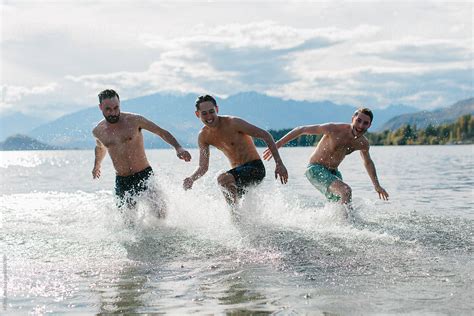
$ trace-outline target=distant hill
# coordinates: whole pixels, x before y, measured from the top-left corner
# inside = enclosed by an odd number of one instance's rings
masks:
[[[190,143],[192,134],[194,139],[199,126],[199,122],[194,115],[194,101],[197,95],[183,95],[179,96],[158,94],[121,101],[121,111],[138,113],[153,121],[157,124],[173,133],[183,145]],[[95,141],[92,135],[92,130],[103,117],[97,105],[96,106],[66,115],[32,130],[29,135],[35,137],[41,141],[68,148],[93,148],[95,145]],[[170,147],[165,143],[158,137],[156,137],[145,131],[144,134],[146,148],[151,148]]]
[[[43,143],[25,135],[18,134],[7,138],[4,142],[0,142],[0,150],[8,151],[9,150],[57,150],[61,148]]]
[[[403,105],[392,105],[382,110],[376,109],[373,110],[374,116],[374,120],[370,129],[370,131],[383,131],[382,127],[383,127],[385,123],[394,117],[404,114],[415,113],[419,111],[419,109],[414,107]]]
[[[328,122],[348,122],[356,108],[349,105],[340,105],[327,101],[316,102],[285,100],[253,92],[243,92],[224,99],[217,99],[220,114],[239,116],[264,129],[275,129],[292,128],[298,125]],[[186,147],[196,146],[198,132],[202,125],[195,115],[195,106],[196,94],[173,95],[155,94],[121,101],[121,110],[141,114],[169,131]],[[41,141],[67,148],[92,148],[95,144],[91,131],[98,122],[104,118],[97,105],[62,117],[32,130],[29,135]],[[374,111],[375,119],[371,129],[375,130],[384,122],[395,115],[410,112],[416,112],[416,108],[400,105]],[[145,147],[150,148],[170,147],[159,138],[145,131]]]
[[[10,114],[6,115],[0,115],[0,141],[5,140],[7,137],[18,134],[26,134],[33,129],[42,125],[48,121],[45,119],[27,115],[18,112]]]
[[[425,128],[430,124],[434,126],[455,122],[460,116],[470,114],[474,115],[474,98],[464,100],[460,101],[448,107],[439,109],[432,111],[424,111],[413,113],[399,115],[391,119],[378,130],[389,130],[393,131],[403,126],[408,124],[412,126],[416,125],[417,128]]]
[[[342,105],[334,103],[330,101],[319,101],[315,102],[288,100],[264,95],[254,92],[245,92],[231,96],[228,98],[220,101],[222,114],[226,114],[238,116],[246,119],[265,129],[276,129],[292,128],[299,125],[305,125],[322,123],[327,122],[349,122],[353,114],[357,107],[350,105]],[[394,105],[383,109],[374,109],[374,121],[371,129],[375,130],[392,117],[404,113],[410,113],[418,111],[416,108],[403,105]]]

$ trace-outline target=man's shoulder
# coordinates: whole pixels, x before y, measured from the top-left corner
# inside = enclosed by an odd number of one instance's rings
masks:
[[[242,125],[246,125],[251,124],[246,120],[242,118],[235,116],[224,116],[220,118],[224,121],[223,122],[227,129],[234,129],[238,130]]]
[[[229,115],[219,115],[219,119],[223,121],[229,122],[236,121],[243,121],[245,120],[237,116]]]
[[[126,112],[122,112],[120,115],[121,118],[129,127],[130,125],[136,127],[141,126],[143,122],[146,119],[141,115],[136,113]]]
[[[140,114],[128,112],[121,112],[120,115],[123,119],[137,119],[143,117]]]
[[[207,137],[212,135],[216,133],[219,133],[219,130],[215,128],[211,128],[207,126],[203,126],[200,130],[198,134],[199,137]]]
[[[239,122],[246,122],[248,121],[242,118],[237,116],[227,116],[230,121]]]
[[[359,142],[360,150],[365,150],[369,149],[370,145],[369,140],[363,135],[357,139],[358,144]]]
[[[224,115],[220,115],[219,118],[222,122],[227,123],[234,121],[239,118],[235,116]]]
[[[97,124],[93,129],[92,132],[95,136],[98,133],[104,128],[105,124],[105,119],[103,119],[98,123]]]
[[[342,123],[338,122],[340,123],[330,123],[336,128],[341,129],[341,130],[350,128],[351,126],[351,124],[346,123]]]
[[[202,145],[204,144],[208,144],[209,140],[212,138],[212,131],[209,127],[205,126],[203,127],[202,127],[198,134],[198,143]]]
[[[361,138],[361,142],[362,141],[364,145],[369,146],[370,144],[369,140],[368,139],[364,134]]]
[[[326,123],[319,126],[323,127],[328,133],[333,133],[346,132],[349,127],[350,129],[350,124],[344,123],[340,123],[328,122],[330,123]]]
[[[198,135],[200,137],[206,137],[211,132],[212,132],[210,128],[206,126],[203,126],[199,132]]]

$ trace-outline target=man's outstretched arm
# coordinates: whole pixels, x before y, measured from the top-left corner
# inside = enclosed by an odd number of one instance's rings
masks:
[[[100,178],[101,172],[101,164],[107,152],[107,148],[97,139],[96,138],[95,156],[94,167],[92,171],[92,173],[93,179]]]
[[[145,118],[141,116],[137,116],[139,121],[139,126],[144,129],[149,131],[159,136],[166,142],[175,148],[178,158],[182,159],[186,161],[191,161],[191,156],[188,151],[182,148],[182,147],[176,139],[171,133]]]
[[[275,180],[280,176],[281,183],[287,183],[288,179],[288,173],[286,168],[283,163],[278,151],[277,147],[271,134],[266,131],[251,124],[241,119],[235,119],[235,123],[236,123],[239,130],[248,135],[254,137],[261,139],[267,144],[268,148],[273,156],[275,160],[276,165],[275,170]]]
[[[299,126],[290,131],[279,140],[276,143],[277,148],[280,148],[292,140],[302,135],[315,135],[322,134],[330,132],[333,128],[335,124],[323,124],[321,125],[315,125]],[[269,147],[268,149],[264,150],[263,157],[266,160],[270,160],[273,155]]]
[[[375,165],[370,156],[369,152],[369,148],[360,151],[361,156],[364,162],[364,165],[371,180],[377,193],[378,193],[380,199],[387,200],[388,200],[389,195],[384,188],[381,187],[377,176]]]
[[[209,165],[209,158],[210,154],[209,145],[202,140],[201,133],[198,139],[200,155],[199,160],[199,166],[191,176],[183,180],[183,186],[185,190],[191,189],[194,182],[195,181],[201,177],[208,171]]]

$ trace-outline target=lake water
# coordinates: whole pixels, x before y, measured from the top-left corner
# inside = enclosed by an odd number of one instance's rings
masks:
[[[228,163],[219,151],[211,151],[211,166],[208,174],[195,183],[193,190],[185,192],[181,187],[182,179],[191,174],[197,165],[197,150],[191,150],[194,159],[190,164],[178,160],[172,150],[148,150],[148,156],[168,205],[168,216],[165,221],[156,220],[144,204],[140,204],[135,216],[135,227],[127,227],[115,207],[113,189],[115,176],[109,157],[104,162],[101,180],[93,181],[91,177],[94,156],[93,151],[1,152],[0,166],[1,176],[0,196],[1,228],[0,232],[2,304],[0,314],[95,313],[250,314],[305,314],[328,315],[387,314],[472,315],[474,307],[473,264],[474,202],[474,146],[452,146],[372,147],[371,152],[382,186],[390,193],[390,202],[379,201],[357,152],[348,157],[339,168],[353,189],[355,211],[350,220],[345,220],[339,207],[325,204],[324,197],[310,185],[303,173],[312,148],[284,148],[281,153],[290,174],[289,184],[283,186],[273,179],[274,162],[265,162],[268,177],[242,201],[239,222],[232,217],[216,184],[217,173],[228,168]]]

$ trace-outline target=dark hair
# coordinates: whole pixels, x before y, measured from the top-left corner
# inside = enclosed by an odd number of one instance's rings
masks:
[[[195,103],[196,109],[197,110],[199,110],[199,105],[204,102],[211,102],[215,105],[213,106],[217,106],[216,100],[210,95],[202,95],[197,98]]]
[[[110,99],[114,97],[116,97],[120,100],[119,96],[117,92],[111,89],[107,89],[105,90],[104,90],[98,94],[99,99],[99,103],[103,103],[101,102],[106,99]]]
[[[374,121],[373,120],[373,115],[372,111],[368,108],[361,108],[357,109],[354,113],[353,116],[355,116],[360,113],[364,114],[370,117],[370,122]]]

